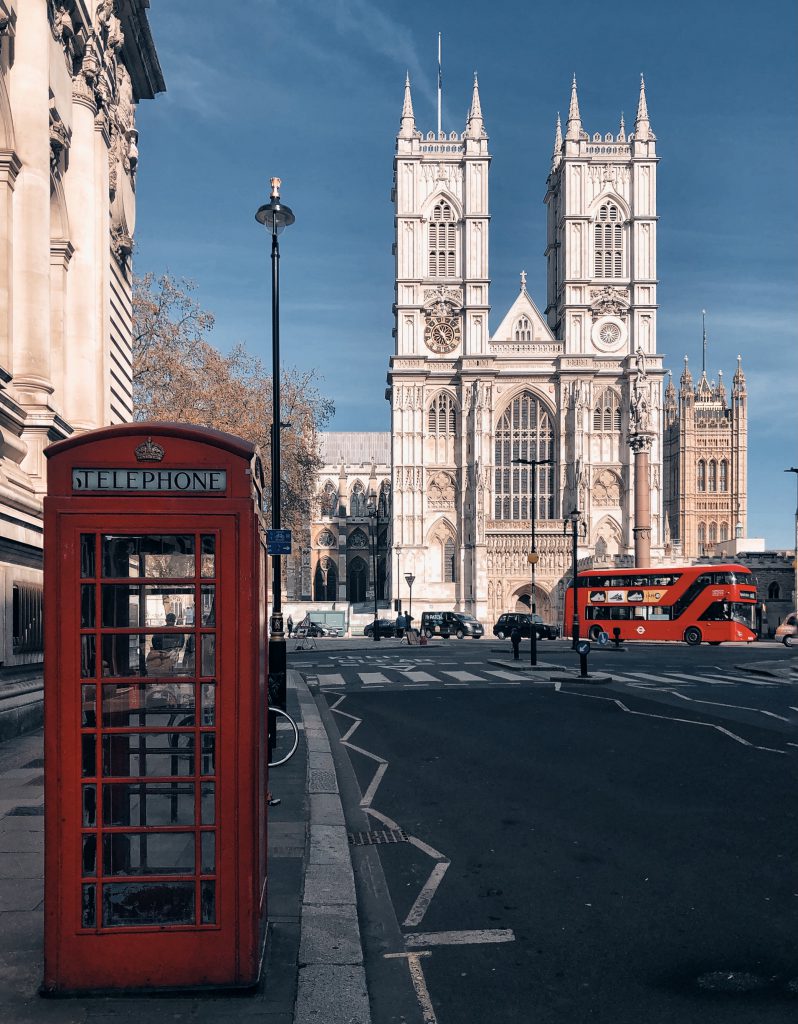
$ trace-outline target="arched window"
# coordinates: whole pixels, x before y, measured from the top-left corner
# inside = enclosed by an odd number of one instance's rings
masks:
[[[720,540],[725,541],[729,539],[729,530],[727,522],[723,522],[720,526]]]
[[[554,433],[551,419],[543,404],[531,392],[525,391],[512,401],[499,420],[495,437],[495,519],[523,519],[521,500],[528,501],[531,494],[531,472],[536,471],[537,519],[552,519],[554,510],[554,465],[531,467],[512,464],[514,458],[533,460],[552,458]]]
[[[717,491],[717,464],[714,459],[709,461],[708,470],[708,489],[711,493]]]
[[[728,469],[729,465],[728,460],[724,459],[720,463],[720,491],[724,492],[728,491]]]
[[[443,563],[442,568],[442,581],[449,583],[456,582],[457,578],[455,559],[455,546],[452,538],[448,537],[445,541],[442,546]]]
[[[434,396],[430,404],[428,414],[428,429],[430,434],[456,434],[457,414],[455,401],[449,393],[441,392]]]
[[[361,557],[357,556],[350,561],[347,568],[347,598],[350,603],[360,603],[366,600],[368,569],[366,563]]]
[[[776,580],[770,583],[768,590],[768,599],[772,601],[780,601],[780,585]]]
[[[594,227],[594,276],[598,278],[619,278],[623,276],[623,221],[620,209],[611,201],[601,206]]]
[[[456,256],[457,228],[454,213],[450,205],[445,200],[435,204],[429,226],[429,264],[428,268],[430,277],[456,277]]]
[[[698,491],[706,491],[706,464],[703,459],[698,461],[697,470],[697,487]]]
[[[700,523],[698,526],[698,549],[699,555],[705,554],[706,544],[706,527],[704,523]]]
[[[323,488],[320,500],[322,516],[336,516],[338,511],[338,497],[336,489],[334,485],[331,481],[327,481]]]
[[[709,527],[709,542],[710,546],[711,546],[717,543],[717,524],[713,522]]]
[[[386,518],[389,514],[390,501],[389,488],[387,484],[384,481],[380,486],[378,505],[378,514],[379,518]]]
[[[618,394],[612,389],[608,388],[603,391],[599,397],[593,413],[593,431],[618,432],[621,428],[621,412]]]
[[[525,316],[521,316],[516,323],[514,333],[514,339],[518,342],[531,342],[532,338],[532,331],[529,319]]]
[[[358,480],[353,485],[350,498],[350,516],[357,517],[361,517],[367,515],[367,504],[365,490],[363,484]]]
[[[334,560],[325,557],[318,563],[314,576],[314,600],[321,601],[335,601],[337,597],[337,570]]]

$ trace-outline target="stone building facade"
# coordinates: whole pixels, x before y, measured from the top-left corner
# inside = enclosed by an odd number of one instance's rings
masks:
[[[40,664],[42,657],[41,588],[42,540],[42,499],[46,489],[44,447],[72,432],[128,420],[132,417],[131,378],[131,259],[138,157],[135,104],[165,89],[146,15],[147,0],[0,0],[0,440],[0,513],[4,523],[0,543],[0,674]]]
[[[704,370],[695,386],[686,357],[678,394],[670,378],[666,389],[664,410],[665,494],[666,538],[689,561],[715,553],[715,544],[747,536],[747,389],[740,356],[729,396],[721,372],[717,382],[708,380]]]
[[[632,561],[635,529],[633,435],[642,429],[649,462],[647,488],[654,512],[650,523],[652,559],[662,558],[662,356],[657,352],[656,181],[658,158],[642,80],[633,130],[589,135],[582,127],[575,80],[564,134],[558,120],[546,194],[548,288],[544,317],[528,294],[523,272],[518,296],[494,333],[490,333],[489,197],[490,154],[476,79],[464,133],[423,133],[417,130],[408,80],[396,146],[393,192],[396,232],[395,350],[388,373],[392,446],[392,544],[401,548],[402,571],[412,571],[425,607],[461,609],[490,622],[502,611],[530,604],[532,589],[529,562],[532,496],[535,492],[538,561],[534,597],[539,613],[559,616],[563,579],[571,565],[571,543],[563,517],[580,509],[587,529],[578,557],[603,562]],[[513,461],[552,459],[532,470]],[[393,579],[390,594],[398,596],[401,581]]]
[[[387,432],[327,432],[319,434],[322,467],[320,471],[316,513],[311,528],[308,548],[301,552],[302,566],[301,588],[295,582],[289,593],[293,596],[311,600],[318,606],[332,606],[338,602],[372,609],[376,590],[378,601],[383,602],[387,597],[386,580],[388,571],[390,508],[391,504],[390,437]]]

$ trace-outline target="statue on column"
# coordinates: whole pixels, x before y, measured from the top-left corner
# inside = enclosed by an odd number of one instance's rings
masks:
[[[635,355],[636,373],[632,383],[630,402],[630,433],[644,433],[650,431],[650,417],[649,390],[645,356],[642,350],[638,345]]]

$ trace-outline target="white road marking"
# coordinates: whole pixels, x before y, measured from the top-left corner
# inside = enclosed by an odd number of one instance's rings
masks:
[[[404,927],[413,927],[421,923],[433,897],[437,890],[450,863],[447,859],[435,864],[427,881],[416,898],[403,924]]]
[[[384,775],[388,768],[388,763],[383,761],[378,767],[366,792],[359,803],[362,808],[370,806],[378,787]]]
[[[788,722],[789,718],[767,710],[713,701],[697,699],[673,690],[669,690],[675,697],[695,703],[699,703],[748,711],[758,713],[784,721]]]
[[[414,683],[429,682],[438,682],[439,680],[435,676],[423,671],[414,671],[398,670],[408,677],[409,680]]]
[[[342,675],[338,672],[333,674],[319,674],[318,677],[319,685],[322,687],[333,687],[344,686],[346,685]]]
[[[423,956],[430,956],[429,950],[411,953],[384,954],[385,959],[400,958],[407,958],[412,983],[422,1012],[423,1024],[437,1024],[437,1019],[426,984],[419,958]]]
[[[516,941],[513,929],[480,929],[478,930],[446,931],[410,934],[405,936],[406,945],[412,949],[423,948],[431,946],[476,944],[499,943]]]
[[[462,671],[456,671],[444,670],[443,674],[448,675],[462,683],[473,682],[484,682],[483,678],[468,672]]]
[[[518,678],[518,674],[502,670],[489,669],[485,669],[485,672],[489,675],[495,676],[502,679],[510,681],[515,684],[520,685],[520,679]]]
[[[714,729],[745,746],[766,752],[786,754],[786,751],[757,745],[739,736],[728,729],[713,723],[677,718],[667,715],[662,715],[639,711],[635,711],[629,708],[621,701],[615,698],[604,697],[597,694],[588,694],[578,691],[562,691],[566,694],[593,699],[610,700],[614,703],[623,711],[629,714],[642,717],[647,717],[684,724],[690,724]]]
[[[429,688],[429,683],[407,683],[402,685],[404,689],[419,688]]]
[[[389,683],[390,681],[382,672],[360,672],[359,676],[364,686],[370,686]]]

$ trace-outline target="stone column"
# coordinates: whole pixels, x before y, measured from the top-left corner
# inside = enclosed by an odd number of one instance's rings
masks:
[[[653,433],[638,433],[630,436],[629,443],[634,455],[634,528],[635,568],[648,567],[650,563],[651,528],[650,490],[651,486],[649,458],[654,438]]]
[[[13,369],[15,389],[24,407],[47,408],[52,390],[49,349],[50,303],[50,147],[48,95],[49,83],[48,55],[51,41],[46,0],[26,0],[18,8],[14,66],[11,72],[11,89],[15,104],[16,151],[22,166],[15,186],[14,233]]]
[[[21,165],[15,153],[10,151],[0,151],[0,377],[4,380],[11,374],[13,362],[12,346],[13,336],[12,324],[13,306],[12,302],[13,290],[12,286],[13,222],[13,190]]]
[[[71,213],[70,227],[74,249],[69,272],[69,281],[64,392],[63,406],[67,420],[77,430],[91,429],[101,424],[100,394],[98,384],[98,366],[101,350],[101,338],[99,318],[101,296],[97,290],[102,277],[98,270],[99,261],[108,259],[106,249],[98,249],[97,228],[99,187],[96,180],[95,131],[96,102],[92,84],[96,59],[90,48],[83,62],[84,70],[73,79],[72,136],[70,151],[70,167],[65,179],[65,189],[68,207]]]

